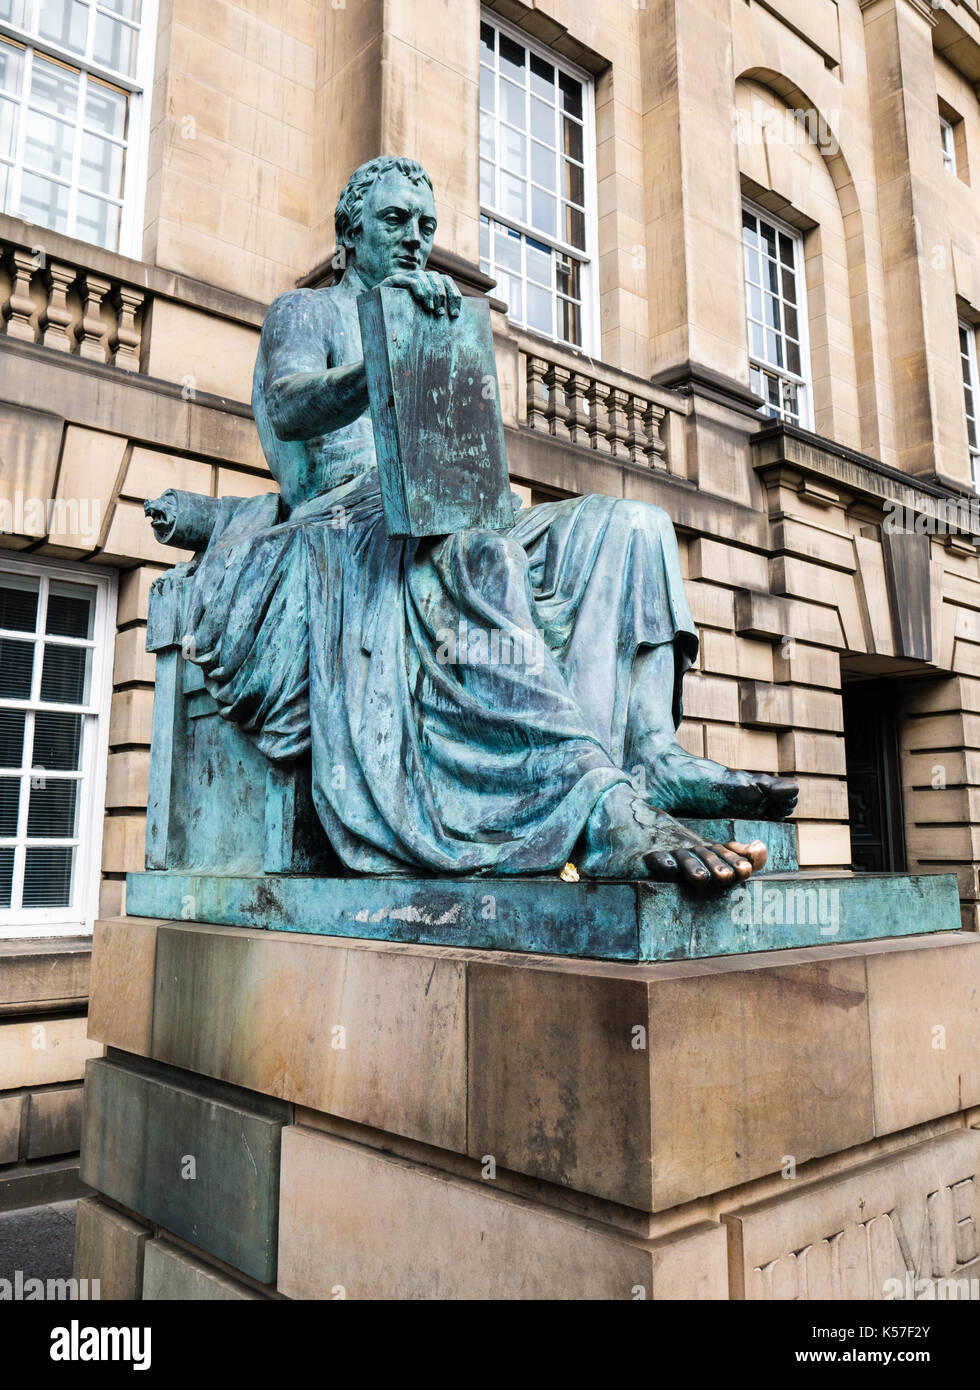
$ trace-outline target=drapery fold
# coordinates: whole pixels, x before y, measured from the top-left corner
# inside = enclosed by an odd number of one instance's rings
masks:
[[[340,860],[352,871],[536,873],[558,869],[568,859],[599,795],[628,776],[622,768],[632,667],[639,647],[672,643],[676,659],[674,719],[680,721],[680,679],[697,652],[697,639],[683,587],[673,529],[664,512],[647,504],[596,496],[540,504],[521,513],[509,531],[470,530],[427,540],[390,540],[384,526],[376,467],[282,516],[276,495],[244,501],[212,539],[193,577],[187,646],[222,714],[245,730],[271,760],[286,762],[310,755],[316,811]]]

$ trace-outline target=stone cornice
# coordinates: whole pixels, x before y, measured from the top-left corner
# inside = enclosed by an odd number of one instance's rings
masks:
[[[966,486],[961,489],[904,473],[868,456],[811,433],[780,422],[773,422],[752,437],[753,465],[759,476],[781,469],[789,468],[832,485],[858,498],[883,508],[888,504],[897,504],[914,513],[944,522],[947,529],[964,535],[977,534],[976,518],[980,518],[980,498]],[[975,514],[973,527],[955,526],[950,507],[971,508]]]

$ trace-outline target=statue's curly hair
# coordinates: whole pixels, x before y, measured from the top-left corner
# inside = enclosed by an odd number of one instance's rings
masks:
[[[353,243],[353,236],[361,227],[363,201],[366,194],[377,179],[391,170],[397,170],[415,183],[425,183],[432,190],[432,181],[423,166],[413,159],[396,156],[381,156],[362,164],[350,177],[340,197],[335,212],[335,232],[338,245],[350,249]]]

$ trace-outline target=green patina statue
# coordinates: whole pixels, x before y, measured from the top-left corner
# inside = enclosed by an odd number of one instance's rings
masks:
[[[785,779],[733,770],[685,752],[676,741],[683,675],[696,656],[698,641],[684,591],[675,538],[668,515],[649,504],[598,496],[561,500],[519,511],[504,529],[466,527],[441,536],[397,539],[385,527],[358,312],[358,298],[378,285],[398,288],[430,315],[456,320],[462,302],[453,280],[425,269],[437,227],[431,182],[421,166],[406,158],[380,158],[354,172],[336,207],[336,231],[346,264],[339,285],[323,290],[295,290],[278,297],[265,317],[251,397],[260,440],[281,494],[211,507],[190,585],[186,647],[223,716],[244,730],[274,764],[311,758],[314,808],[341,863],[356,874],[555,874],[570,860],[588,877],[670,879],[727,886],[765,864],[765,846],[709,844],[673,817],[783,819],[795,807],[797,787]],[[198,534],[163,498],[146,506],[160,537]]]

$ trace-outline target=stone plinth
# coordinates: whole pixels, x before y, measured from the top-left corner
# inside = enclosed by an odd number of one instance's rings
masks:
[[[868,1297],[892,1277],[905,1243],[931,1231],[926,1275],[952,1278],[978,1258],[967,1237],[980,1226],[977,1196],[980,1016],[980,936],[956,932],[653,963],[591,960],[131,917],[97,924],[91,1020],[108,1056],[91,1062],[83,1175],[103,1196],[88,1212],[86,1277],[99,1277],[97,1219],[134,1221],[146,1296],[326,1298],[617,1298]],[[863,1275],[851,1267],[865,1209],[877,1243]],[[793,1261],[811,1236],[817,1253],[805,1280]],[[839,1229],[850,1262],[839,1276],[832,1258]],[[187,1157],[196,1159],[197,1181],[180,1176]]]

